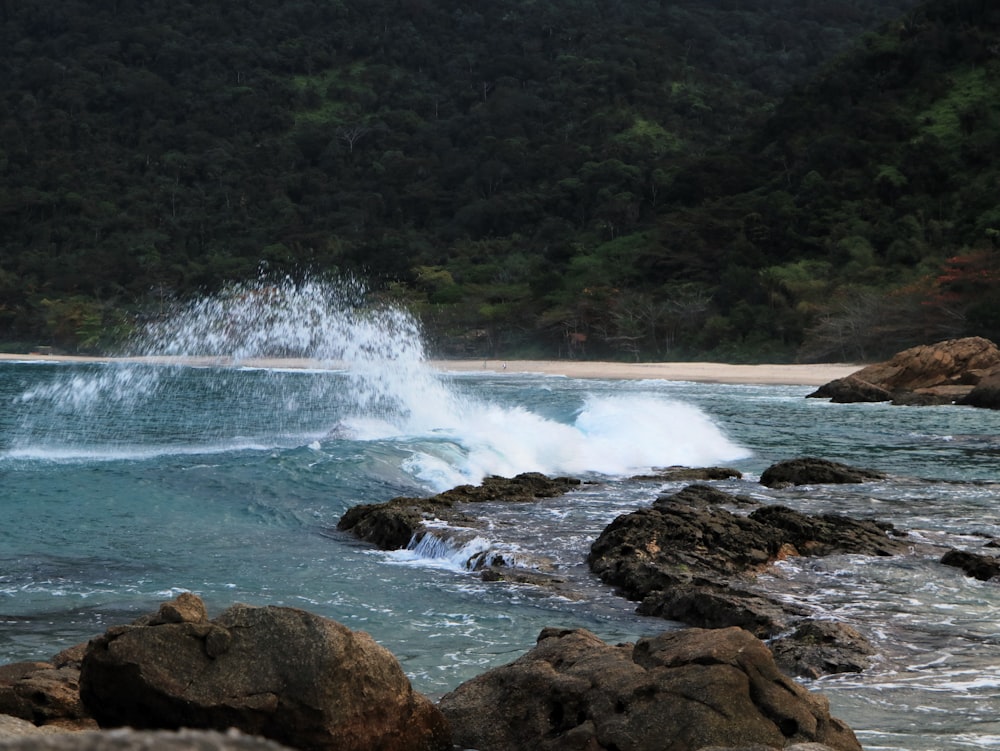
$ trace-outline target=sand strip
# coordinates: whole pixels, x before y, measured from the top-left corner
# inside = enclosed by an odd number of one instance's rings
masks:
[[[737,384],[794,385],[818,386],[860,370],[861,365],[840,363],[812,364],[762,364],[754,365],[705,362],[631,363],[558,360],[433,360],[430,365],[441,372],[467,373],[474,372],[497,374],[538,374],[586,379],[649,379]],[[337,368],[336,364],[303,359],[253,359],[240,362],[241,366],[270,368]],[[32,354],[28,355],[0,354],[0,361],[109,362],[114,358]],[[227,359],[200,357],[182,359],[185,364],[204,366],[224,366],[234,364]],[[174,363],[179,358],[121,358],[127,361]]]

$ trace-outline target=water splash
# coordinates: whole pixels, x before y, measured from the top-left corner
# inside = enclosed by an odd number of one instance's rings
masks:
[[[349,442],[391,448],[395,469],[424,487],[440,490],[495,474],[510,476],[519,473],[624,475],[658,465],[702,465],[743,458],[748,452],[729,441],[713,421],[695,407],[655,396],[595,396],[585,399],[565,422],[526,409],[474,398],[428,366],[418,321],[399,307],[376,304],[357,281],[286,280],[237,285],[220,294],[195,300],[147,328],[125,359],[74,370],[25,390],[15,401],[21,422],[9,455],[70,459],[116,458],[310,446],[315,451]]]

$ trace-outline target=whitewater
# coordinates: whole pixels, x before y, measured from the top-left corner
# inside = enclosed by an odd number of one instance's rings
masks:
[[[585,627],[612,641],[632,640],[679,625],[635,615],[633,606],[593,579],[584,565],[590,543],[610,521],[684,485],[640,478],[656,467],[728,465],[745,473],[720,488],[813,513],[831,510],[891,522],[924,542],[977,550],[999,534],[1000,414],[951,407],[905,408],[882,405],[834,405],[804,398],[808,388],[657,381],[616,381],[488,372],[441,373],[430,369],[418,323],[402,310],[376,302],[355,281],[281,280],[239,286],[183,306],[148,327],[125,354],[134,359],[100,363],[0,362],[0,474],[5,522],[0,528],[0,662],[41,659],[146,612],[182,591],[196,591],[215,613],[235,601],[299,606],[368,632],[397,655],[417,689],[434,696],[529,649],[544,626]],[[830,698],[834,713],[850,723],[867,749],[950,749],[1000,747],[1000,662],[997,658],[1000,583],[974,581],[924,555],[892,559],[794,559],[777,566],[761,583],[825,617],[844,620],[862,631],[881,651],[877,665],[864,673],[807,682]],[[406,551],[380,552],[335,531],[338,518],[353,505],[441,491],[458,484],[527,471],[579,477],[588,482],[566,496],[535,503],[476,507],[483,527],[441,530]],[[889,472],[891,482],[770,491],[755,481],[770,462],[810,454]],[[559,588],[482,581],[468,563],[485,557],[558,574]],[[307,358],[314,368],[249,365],[263,358]]]

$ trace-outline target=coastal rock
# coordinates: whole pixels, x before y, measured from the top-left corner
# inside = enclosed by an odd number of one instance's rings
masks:
[[[907,545],[889,536],[896,533],[892,524],[870,520],[858,520],[835,514],[812,516],[778,505],[767,505],[753,512],[749,518],[778,532],[786,551],[792,548],[800,555],[822,556],[836,554],[860,554],[872,556],[888,556],[906,552]]]
[[[790,674],[813,678],[829,674],[860,672],[870,666],[875,650],[871,645],[857,630],[846,624],[832,621],[820,621],[808,619],[798,625],[792,634],[770,641],[769,646],[779,667]]]
[[[0,736],[0,751],[149,751],[153,748],[157,751],[290,751],[287,747],[263,738],[241,734],[235,731],[223,732],[184,729],[177,731],[138,731],[130,729],[120,729],[111,731],[70,733],[41,736],[34,734],[4,739]]]
[[[836,379],[822,386],[807,396],[811,398],[828,398],[835,403],[849,403],[882,402],[890,401],[893,397],[890,391],[882,387],[861,379],[854,375],[850,375],[843,378]]]
[[[399,497],[384,503],[360,505],[350,508],[339,520],[337,528],[386,550],[404,549],[425,534],[424,523],[430,520],[442,520],[459,526],[474,526],[478,521],[471,515],[454,507],[458,504],[466,504],[490,501],[523,502],[558,496],[580,485],[580,480],[564,477],[550,478],[538,473],[523,473],[512,478],[489,476],[478,486],[462,485],[428,498]]]
[[[66,729],[77,730],[95,728],[97,724],[89,715],[80,699],[79,690],[80,672],[78,668],[68,665],[59,667],[49,662],[19,662],[0,666],[0,714],[19,718],[38,726],[58,726]]]
[[[817,742],[842,751],[859,751],[861,747],[850,728],[830,715],[827,701],[781,674],[764,644],[741,628],[714,630],[684,629],[641,640],[636,644],[609,645],[588,631],[544,629],[534,649],[515,661],[472,679],[441,699],[439,705],[451,723],[457,745],[482,751],[552,751],[629,749],[633,751],[661,751],[667,738],[672,751],[694,751],[708,746],[784,748],[792,744]]]
[[[711,494],[691,485],[673,495],[658,498],[653,506],[617,517],[594,541],[588,559],[591,570],[607,583],[617,587],[624,596],[641,603],[638,611],[699,627],[716,628],[738,625],[761,638],[772,638],[792,629],[808,614],[803,609],[767,596],[753,586],[754,577],[773,562],[792,555],[824,555],[848,553],[883,556],[906,552],[907,544],[892,537],[892,525],[834,515],[811,516],[777,505],[764,505],[745,517],[719,506],[732,505],[735,497],[714,488]],[[844,651],[830,665],[866,665],[872,649],[859,634],[844,632],[845,641],[837,646]],[[803,650],[798,653],[811,660],[794,671],[809,676],[820,659]],[[815,643],[816,634],[803,631],[800,637],[810,644]],[[825,645],[836,640],[837,634],[825,635]]]
[[[981,408],[1000,409],[1000,365],[986,372],[975,387],[963,398],[958,401],[962,404]]]
[[[879,395],[884,392],[899,403],[927,403],[938,404],[961,399],[978,384],[986,372],[1000,364],[1000,348],[990,340],[980,337],[968,337],[943,341],[932,345],[922,345],[899,352],[887,361],[867,366],[844,378],[824,385],[808,396],[823,398],[842,403],[848,402],[889,401]],[[899,395],[909,392],[921,392],[926,395],[920,400],[909,401]]]
[[[742,473],[736,469],[724,467],[707,467],[697,468],[678,466],[657,468],[651,473],[630,478],[634,480],[658,480],[667,482],[678,481],[688,481],[686,482],[717,480],[738,479],[742,477]]]
[[[294,608],[235,605],[213,620],[206,620],[188,595],[161,608],[158,614],[129,626],[115,627],[91,642],[82,664],[80,689],[83,703],[103,727],[130,726],[139,729],[174,729],[182,727],[223,730],[232,727],[307,751],[334,748],[343,751],[451,751],[448,723],[428,699],[414,692],[395,658],[366,634],[353,631],[333,621]]]
[[[966,575],[982,581],[987,581],[1000,575],[1000,558],[990,555],[983,555],[954,549],[945,553],[940,560],[942,564],[963,569]]]
[[[777,488],[795,485],[856,483],[885,479],[884,474],[870,470],[852,467],[848,465],[814,457],[802,457],[794,459],[781,461],[767,468],[761,475],[760,483],[768,487]]]

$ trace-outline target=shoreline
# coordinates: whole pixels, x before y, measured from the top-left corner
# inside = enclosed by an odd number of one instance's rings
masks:
[[[726,384],[819,386],[857,372],[863,365],[846,363],[794,364],[734,364],[710,362],[678,362],[624,363],[603,361],[462,359],[458,360],[429,360],[428,365],[441,373],[473,373],[522,375],[533,374],[579,379],[683,381]],[[0,362],[142,362],[158,364],[182,363],[197,366],[227,366],[235,364],[226,358],[206,357],[112,357],[38,354],[0,354]],[[299,358],[251,358],[239,362],[239,366],[259,368],[321,369],[338,369],[335,364]]]

